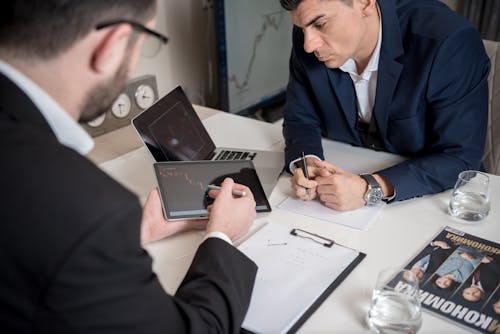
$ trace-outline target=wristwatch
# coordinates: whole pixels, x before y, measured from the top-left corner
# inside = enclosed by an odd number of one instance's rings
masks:
[[[360,178],[361,177],[368,182],[368,189],[364,196],[366,203],[369,206],[377,204],[381,201],[383,197],[383,193],[381,187],[374,177],[370,174],[360,174]]]

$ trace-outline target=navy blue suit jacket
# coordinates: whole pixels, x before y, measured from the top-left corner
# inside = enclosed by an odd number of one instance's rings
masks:
[[[396,201],[442,191],[453,186],[459,172],[463,170],[480,168],[485,141],[488,112],[488,91],[487,80],[490,64],[479,34],[465,19],[437,0],[378,0],[382,18],[382,41],[378,71],[377,88],[373,115],[387,151],[409,157],[407,161],[380,171],[375,171],[390,181],[396,189]],[[293,33],[293,47],[290,60],[290,76],[287,92],[287,102],[284,120],[283,131],[286,142],[285,156],[287,165],[300,156],[301,151],[323,158],[321,136],[355,145],[362,145],[360,136],[356,128],[357,106],[355,89],[350,76],[338,69],[329,69],[312,54],[306,53],[303,48],[304,37],[301,30],[295,26]]]

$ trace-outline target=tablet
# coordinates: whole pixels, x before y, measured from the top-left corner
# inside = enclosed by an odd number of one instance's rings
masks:
[[[250,188],[254,196],[257,212],[270,212],[271,208],[255,169],[252,160],[238,160],[236,161],[175,161],[155,162],[154,166],[165,216],[168,220],[195,219],[207,218],[207,206],[213,203],[213,199],[208,196],[208,185],[214,185],[219,186],[225,178],[230,177],[237,183],[242,184]]]

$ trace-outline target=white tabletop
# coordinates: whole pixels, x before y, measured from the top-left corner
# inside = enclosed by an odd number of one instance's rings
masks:
[[[341,225],[299,215],[276,208],[278,204],[290,195],[289,176],[283,175],[269,199],[273,209],[272,213],[260,214],[254,224],[255,228],[269,221],[293,227],[300,227],[334,240],[342,244],[363,251],[367,256],[346,279],[324,302],[300,329],[298,333],[368,333],[365,320],[376,275],[383,268],[393,266],[403,266],[419,252],[444,226],[448,225],[479,237],[500,242],[500,211],[496,202],[500,201],[500,176],[490,175],[492,207],[489,216],[479,223],[469,224],[451,217],[446,212],[451,191],[386,205],[372,224],[364,232]],[[246,146],[257,149],[283,149],[283,141],[275,141],[281,134],[281,126],[274,125],[232,115],[220,113],[203,121],[217,146]],[[165,289],[170,293],[175,292],[186,272],[203,235],[201,231],[190,231],[150,244],[146,248],[154,260],[153,267]],[[152,167],[153,160],[146,148],[142,147],[100,165],[103,169],[139,196],[143,202],[148,193],[156,184]],[[371,151],[332,141],[324,141],[325,155],[328,160],[356,173],[374,171],[397,163],[402,158],[387,153]],[[424,313],[422,329],[418,333],[467,333],[466,329],[428,313]],[[252,128],[251,136],[242,135],[238,137],[224,138],[219,130],[222,123],[225,127],[234,129],[244,124]],[[267,144],[261,140],[260,134],[269,139]],[[251,139],[258,136],[258,142]],[[252,147],[257,142],[260,147]]]

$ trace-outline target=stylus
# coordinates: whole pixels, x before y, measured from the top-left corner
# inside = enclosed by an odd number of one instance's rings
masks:
[[[242,197],[246,196],[246,192],[241,190],[233,189],[232,192],[233,195]],[[215,190],[219,190],[222,188],[219,186],[215,186],[217,185],[210,184],[209,186],[208,184],[208,189]]]

